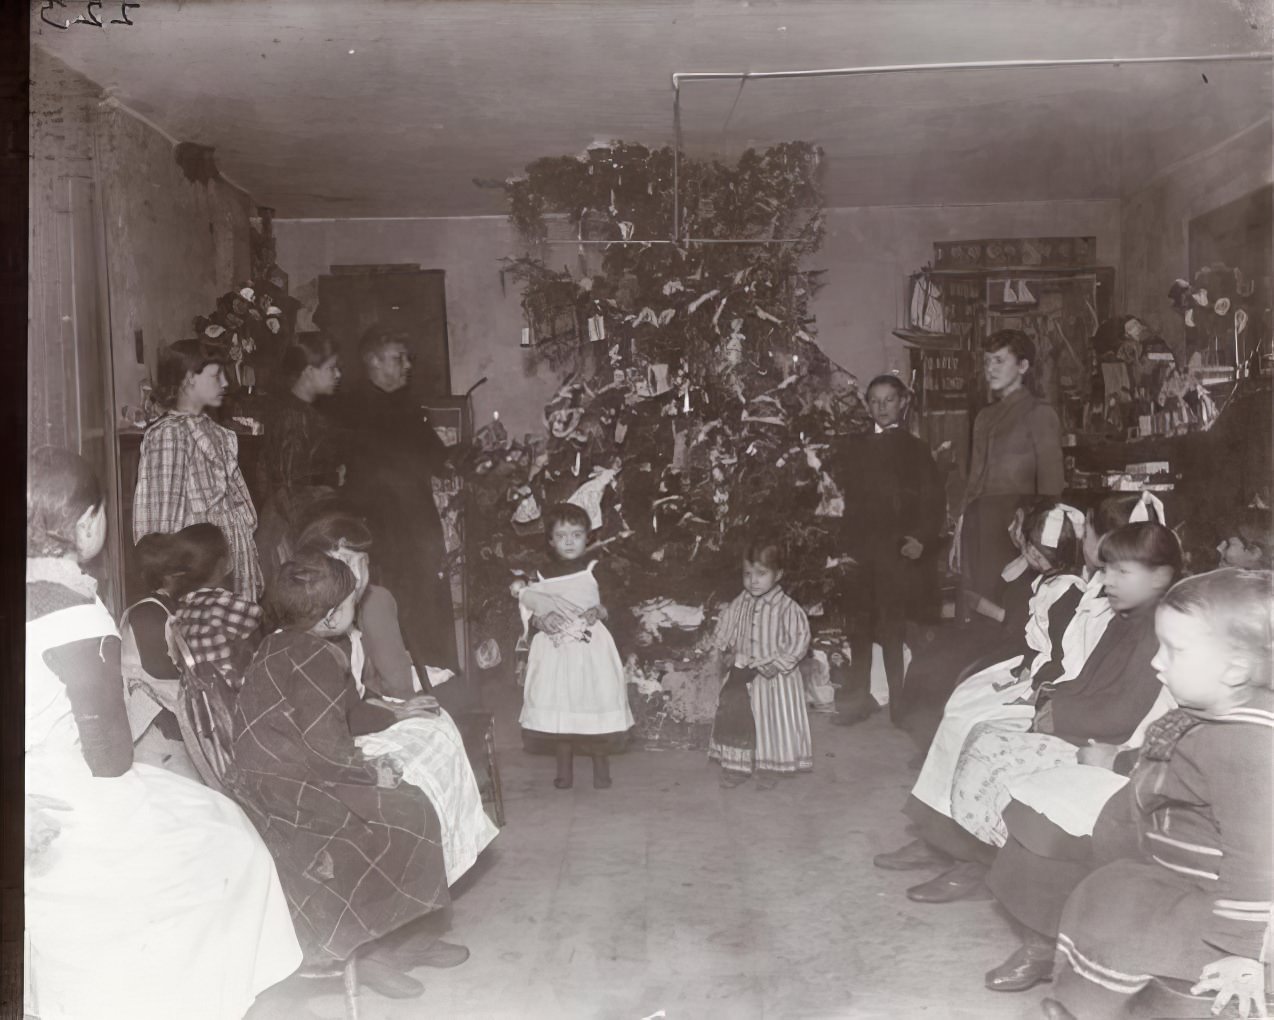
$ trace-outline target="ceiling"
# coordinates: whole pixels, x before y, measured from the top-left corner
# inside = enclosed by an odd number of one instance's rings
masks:
[[[672,142],[672,72],[759,70],[979,60],[1235,53],[1269,49],[1268,28],[1245,0],[688,0],[145,0],[132,26],[54,31],[33,18],[34,41],[176,138],[214,146],[221,171],[283,217],[459,216],[504,212],[500,182],[537,157],[575,152],[609,138],[660,146]],[[842,206],[1114,198],[1133,190],[1175,161],[1214,145],[1271,113],[1271,64],[1226,64],[1021,71],[933,72],[816,80],[687,82],[682,88],[685,146],[691,153],[736,156],[745,147],[792,139],[816,141],[827,150],[827,204]]]

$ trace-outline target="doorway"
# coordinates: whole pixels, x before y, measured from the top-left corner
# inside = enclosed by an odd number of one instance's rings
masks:
[[[377,325],[408,335],[414,359],[409,391],[422,404],[430,397],[451,395],[445,291],[445,273],[441,270],[422,270],[415,265],[371,266],[373,265],[331,266],[331,273],[318,277],[318,304],[313,321],[337,343],[344,366],[361,379],[362,368],[358,353],[358,341],[368,328]]]

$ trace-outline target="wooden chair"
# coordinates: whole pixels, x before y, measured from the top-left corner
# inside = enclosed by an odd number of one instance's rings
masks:
[[[489,802],[493,805],[495,825],[504,828],[505,820],[501,781],[495,745],[493,713],[476,710],[459,712],[452,717],[460,734],[475,775],[485,776],[486,782],[480,783],[484,803]]]
[[[205,784],[231,799],[235,799],[234,786],[232,701],[234,696],[221,677],[200,668],[183,636],[174,628],[173,643],[181,659],[179,666],[182,676],[178,702],[178,722],[186,749]],[[359,1020],[357,958],[352,954],[344,963],[339,973],[343,982],[345,1015],[348,1020]],[[334,978],[335,973],[303,967],[298,973],[305,978]]]

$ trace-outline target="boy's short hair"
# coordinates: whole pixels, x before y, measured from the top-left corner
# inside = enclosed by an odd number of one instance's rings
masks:
[[[411,348],[411,337],[405,332],[393,330],[380,325],[373,325],[366,330],[359,339],[358,348],[359,357],[364,363],[379,355],[389,347],[397,344],[409,349]]]
[[[781,543],[775,538],[768,536],[764,536],[753,539],[744,550],[744,561],[761,565],[773,571],[781,571],[785,569],[786,559]]]
[[[265,608],[274,626],[284,629],[306,631],[311,629],[355,591],[356,583],[353,573],[344,562],[325,555],[310,554],[301,556],[280,566],[271,586],[265,593]]]
[[[869,396],[872,389],[879,385],[886,385],[892,387],[900,398],[904,399],[909,395],[910,391],[904,382],[896,376],[891,374],[881,374],[872,379],[869,383],[864,393]]]
[[[1234,513],[1227,518],[1223,528],[1223,538],[1237,537],[1248,548],[1258,548],[1262,554],[1263,566],[1269,567],[1274,559],[1274,517],[1269,510],[1253,507],[1248,507]]]
[[[573,524],[584,528],[586,535],[591,529],[591,520],[586,510],[575,504],[563,502],[549,506],[543,513],[542,519],[546,541],[551,541],[553,529],[559,524]]]
[[[1274,687],[1274,576],[1269,571],[1234,568],[1222,568],[1183,579],[1168,590],[1160,606],[1192,616],[1202,616],[1211,628],[1231,643],[1251,664],[1251,684],[1268,689]]]
[[[982,347],[984,352],[991,353],[1008,348],[1019,361],[1025,360],[1034,365],[1036,357],[1036,352],[1034,344],[1026,334],[1020,330],[1014,329],[1002,329],[991,334],[983,340]]]

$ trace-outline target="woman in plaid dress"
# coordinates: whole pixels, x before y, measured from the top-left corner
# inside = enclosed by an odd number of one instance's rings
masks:
[[[367,757],[355,744],[350,716],[361,710],[349,678],[349,660],[329,639],[347,632],[354,622],[355,578],[347,566],[331,557],[314,555],[283,565],[270,594],[270,615],[283,627],[264,639],[234,706],[236,793],[273,855],[307,961],[338,962],[361,950],[361,978],[395,996],[418,995],[424,987],[400,972],[422,962],[437,966],[440,953],[462,963],[468,951],[438,942],[433,934],[403,927],[449,905],[449,896],[439,816],[424,793],[402,781],[401,767],[389,757]]]
[[[211,349],[198,340],[181,340],[160,351],[157,397],[170,411],[148,428],[142,442],[133,509],[133,541],[151,533],[173,533],[193,523],[210,522],[222,529],[230,548],[234,591],[251,601],[259,599],[262,588],[261,570],[254,538],[258,516],[238,462],[238,446],[235,434],[212,421],[204,411],[221,405],[227,388],[224,368]]]

